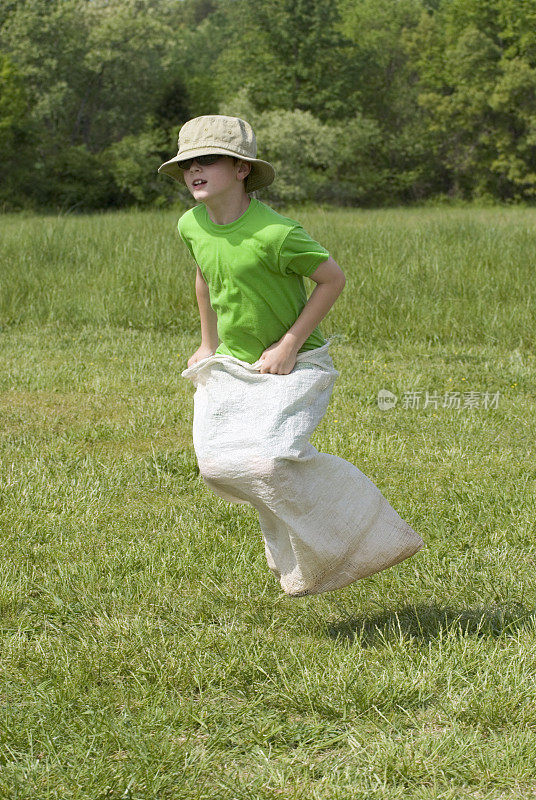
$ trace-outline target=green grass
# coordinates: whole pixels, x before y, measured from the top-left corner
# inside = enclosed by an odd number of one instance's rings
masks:
[[[193,386],[179,375],[198,342],[192,266],[177,239],[173,215],[137,213],[58,218],[9,216],[1,219],[0,372],[0,617],[2,648],[0,682],[0,797],[12,800],[354,800],[506,800],[536,797],[536,693],[535,398],[534,307],[535,211],[518,209],[289,212],[329,248],[348,276],[347,288],[321,328],[334,337],[331,353],[339,373],[328,412],[312,438],[316,447],[356,463],[425,540],[426,548],[405,563],[337,592],[293,601],[285,597],[267,568],[255,510],[214,497],[199,477],[191,440]],[[497,408],[403,408],[403,394],[410,391],[499,393]],[[400,397],[395,409],[381,412],[375,398],[382,387]]]
[[[532,348],[536,335],[534,272],[536,268],[536,209],[509,208],[473,210],[466,209],[377,211],[287,211],[327,247],[348,276],[345,291],[330,314],[330,328],[354,343],[432,342],[491,343]],[[0,326],[30,322],[119,326],[196,333],[198,324],[192,275],[194,266],[176,231],[178,212],[119,212],[107,215],[41,217],[5,215],[1,222]]]

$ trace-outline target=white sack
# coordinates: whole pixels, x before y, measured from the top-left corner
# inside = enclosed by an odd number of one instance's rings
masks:
[[[268,566],[280,581],[283,591],[292,596],[314,594],[336,589],[394,565],[412,555],[423,546],[423,540],[394,510],[372,481],[355,466],[340,457],[319,452],[308,440],[325,413],[338,373],[328,352],[329,342],[322,347],[298,354],[296,365],[288,376],[259,372],[261,361],[250,364],[231,356],[217,354],[201,360],[181,373],[196,385],[194,401],[193,441],[202,479],[215,493],[230,502],[249,503],[258,510]]]

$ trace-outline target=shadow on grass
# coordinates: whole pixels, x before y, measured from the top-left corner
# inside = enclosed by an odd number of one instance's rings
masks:
[[[512,634],[518,629],[536,624],[536,609],[528,609],[520,604],[490,608],[458,609],[433,605],[410,605],[397,610],[388,610],[373,616],[352,616],[328,625],[326,630],[328,636],[342,644],[350,644],[358,638],[364,647],[376,646],[387,641],[413,638],[422,641],[432,641],[447,633],[453,633],[460,636],[491,636],[496,637]]]

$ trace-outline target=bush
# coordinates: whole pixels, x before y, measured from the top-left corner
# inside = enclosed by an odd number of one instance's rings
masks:
[[[102,152],[101,160],[107,163],[117,193],[118,201],[121,206],[136,204],[141,206],[156,205],[163,205],[176,198],[177,192],[170,180],[165,180],[158,172],[158,168],[163,161],[171,157],[168,153],[169,145],[167,136],[160,129],[152,129],[136,135],[128,135]]]
[[[219,113],[240,116],[251,123],[256,133],[260,157],[272,163],[276,171],[276,181],[262,192],[269,201],[282,204],[309,201],[349,205],[355,203],[372,203],[389,195],[387,167],[383,165],[383,144],[379,127],[375,122],[360,115],[336,125],[321,122],[308,111],[297,110],[289,111],[281,109],[257,113],[248,98],[247,90],[242,90],[236,97],[219,108]]]

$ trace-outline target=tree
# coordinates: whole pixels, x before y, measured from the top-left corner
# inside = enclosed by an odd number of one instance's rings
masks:
[[[318,0],[265,0],[261,3],[252,3],[247,0],[221,0],[219,14],[211,17],[212,31],[217,23],[224,27],[227,33],[225,45],[221,50],[216,66],[218,93],[223,100],[233,97],[243,86],[247,86],[252,101],[259,111],[277,109],[309,111],[322,121],[335,118],[351,117],[355,110],[352,100],[356,77],[353,73],[351,46],[337,27],[339,18],[336,4]]]
[[[29,119],[27,99],[22,77],[11,62],[0,53],[0,171],[2,175],[0,194],[0,201],[8,207],[19,205],[21,192],[20,187],[30,170],[30,159],[32,132]]]
[[[435,181],[435,169],[423,120],[423,114],[418,102],[418,75],[408,43],[413,32],[417,29],[426,8],[420,0],[339,0],[340,28],[344,36],[352,42],[353,71],[357,75],[353,105],[362,110],[362,115],[376,123],[376,163],[383,174],[391,176],[385,183],[385,199],[417,199],[429,192]]]
[[[28,101],[30,123],[36,133],[34,147],[34,179],[30,191],[39,202],[80,202],[81,207],[116,201],[113,176],[105,163],[94,158],[111,145],[127,137],[155,131],[155,140],[162,141],[168,135],[165,130],[158,133],[159,125],[166,127],[165,112],[170,110],[167,99],[173,88],[175,101],[187,115],[186,96],[181,96],[181,56],[183,48],[180,32],[180,5],[170,0],[91,0],[27,0],[13,7],[0,31],[0,50],[6,52],[21,78]]]
[[[425,120],[440,158],[450,173],[453,193],[466,197],[491,196],[506,200],[534,195],[536,166],[535,139],[536,117],[535,69],[536,65],[536,34],[528,22],[536,17],[536,0],[513,4],[505,0],[444,0],[434,18],[424,16],[412,42],[413,52],[419,75],[419,102],[426,115]]]

